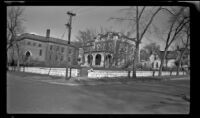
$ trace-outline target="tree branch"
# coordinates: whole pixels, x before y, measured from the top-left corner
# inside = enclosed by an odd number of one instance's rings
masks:
[[[111,17],[110,20],[114,20],[112,19],[119,20],[134,20],[136,19],[132,19],[130,18],[131,19],[119,18],[115,18]]]
[[[141,35],[139,38],[139,42],[141,42],[141,40],[146,32],[148,28],[152,22],[157,13],[161,10],[161,7],[159,7],[155,13],[154,11],[154,13],[146,26]]]
[[[180,23],[178,27],[177,27],[175,32],[173,36],[171,42],[170,40],[169,45],[171,45],[171,43],[175,40],[178,33],[182,30],[185,25],[185,24],[189,22],[189,20],[185,22],[183,24],[183,21],[181,25]]]
[[[144,11],[146,7],[144,6],[142,9],[142,10],[139,15],[138,19],[139,21],[141,17],[143,12]]]

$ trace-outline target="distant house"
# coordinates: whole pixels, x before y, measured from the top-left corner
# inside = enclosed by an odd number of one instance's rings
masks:
[[[149,60],[145,61],[142,62],[143,66],[147,66],[152,68],[155,69],[159,69],[159,68],[161,64],[161,59],[164,53],[164,51],[160,51],[157,53],[153,52],[149,57]],[[165,58],[164,62],[163,66],[165,67],[167,67],[171,68],[175,66],[175,62],[177,59],[177,52],[175,51],[167,51],[166,60]]]
[[[152,53],[149,58],[149,60],[150,64],[153,69],[158,69],[160,67],[161,61],[158,54],[154,53]]]

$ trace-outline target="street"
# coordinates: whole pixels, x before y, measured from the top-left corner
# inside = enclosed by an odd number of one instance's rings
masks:
[[[45,80],[51,80],[48,76],[17,72],[7,72],[7,113],[50,113],[54,114],[59,113],[66,114],[70,113],[75,114],[113,114],[117,113],[128,114],[188,114],[190,109],[190,105],[189,101],[185,100],[183,96],[190,96],[190,80],[173,80],[169,81],[139,82],[132,82],[124,84],[86,85],[75,86],[59,84],[55,84],[44,81]]]

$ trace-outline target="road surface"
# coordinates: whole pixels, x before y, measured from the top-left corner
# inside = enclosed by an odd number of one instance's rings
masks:
[[[39,75],[9,72],[7,74],[7,113],[45,113],[43,114],[50,113],[55,114],[59,113],[66,114],[70,113],[71,114],[116,114],[114,113],[132,114],[188,114],[190,107],[190,102],[182,98],[190,95],[190,80],[179,80],[146,82],[134,81],[124,84],[87,85],[73,86],[69,84],[57,84],[50,82],[52,79],[45,76],[41,76]]]

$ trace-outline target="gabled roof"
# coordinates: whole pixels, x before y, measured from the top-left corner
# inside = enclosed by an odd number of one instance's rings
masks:
[[[177,57],[177,52],[175,51],[167,51],[166,58],[167,59],[176,59]],[[160,52],[159,56],[160,60],[162,56],[163,58],[164,52],[165,51],[160,51],[159,54]]]
[[[18,40],[28,39],[33,40],[44,42],[48,42],[53,43],[64,45],[77,48],[73,43],[74,42],[69,42],[72,44],[68,44],[68,41],[56,38],[51,37],[47,38],[48,37],[33,34],[27,33],[25,33],[21,35],[18,37]]]

